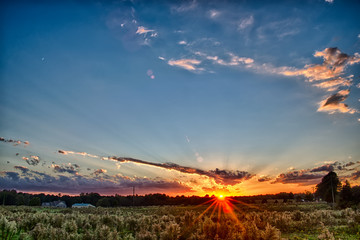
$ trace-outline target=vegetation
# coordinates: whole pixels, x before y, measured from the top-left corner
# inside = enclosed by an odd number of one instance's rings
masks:
[[[6,206],[0,207],[0,239],[59,239],[63,240],[70,239],[137,239],[141,240],[150,239],[172,240],[179,239],[267,239],[360,239],[360,210],[347,209],[341,210],[331,210],[327,204],[311,203],[300,203],[296,204],[264,204],[250,205],[238,204],[233,208],[234,212],[224,212],[224,209],[214,211],[210,210],[206,212],[209,205],[203,205],[195,207],[189,206],[161,206],[108,208],[66,209],[16,206]],[[293,209],[288,212],[288,207]]]

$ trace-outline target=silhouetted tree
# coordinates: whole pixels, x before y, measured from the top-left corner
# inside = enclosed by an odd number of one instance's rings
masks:
[[[334,202],[339,190],[341,186],[341,184],[336,173],[332,171],[330,171],[327,175],[323,177],[321,183],[317,184],[316,187],[316,195],[320,197],[324,200],[329,203]]]
[[[38,197],[34,197],[30,200],[29,205],[32,206],[40,206],[41,204],[41,199]]]

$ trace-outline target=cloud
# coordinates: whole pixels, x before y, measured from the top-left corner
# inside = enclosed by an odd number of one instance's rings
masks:
[[[30,144],[29,141],[25,141],[12,139],[6,139],[2,137],[0,137],[0,142],[13,143],[14,146],[17,146],[23,144],[25,146]]]
[[[77,174],[79,172],[80,168],[80,166],[76,164],[74,164],[68,163],[67,165],[61,164],[63,165],[52,164],[51,167],[53,168],[54,172],[58,173],[62,173]]]
[[[328,97],[320,102],[319,105],[318,111],[323,112],[327,112],[331,114],[338,112],[343,113],[348,113],[352,114],[356,112],[356,110],[351,108],[349,108],[347,104],[343,103],[347,98],[350,92],[350,90],[346,89],[348,90],[341,90],[338,92]]]
[[[23,161],[24,160],[30,165],[36,166],[37,165],[40,163],[40,157],[38,156],[32,156],[28,157],[22,157]]]
[[[325,2],[332,3],[335,1],[333,0],[325,0]]]
[[[254,175],[249,173],[245,171],[237,171],[221,170],[217,168],[215,170],[205,171],[200,169],[189,167],[183,166],[173,163],[155,163],[141,160],[132,158],[111,157],[108,159],[116,160],[122,163],[133,162],[133,163],[145,165],[157,167],[170,170],[174,170],[182,173],[191,174],[195,174],[209,177],[213,179],[218,183],[232,185],[242,182],[243,180],[247,180],[253,177]]]
[[[319,183],[322,177],[323,177],[327,174],[326,173],[322,174],[318,174],[318,173],[315,174],[311,173],[310,174],[308,170],[301,170],[297,171],[294,171],[286,173],[283,173],[277,176],[277,177],[273,183],[293,184],[294,183],[301,185],[311,185]]]
[[[338,90],[338,92],[321,101],[320,100],[318,111],[323,112],[328,112],[330,115],[337,112],[342,113],[348,113],[352,114],[356,112],[356,109],[349,108],[347,104],[343,103],[347,98],[350,93],[350,85],[351,87],[354,75],[344,76],[346,67],[360,62],[360,54],[356,53],[352,56],[342,52],[338,48],[334,47],[335,48],[327,48],[322,51],[316,51],[314,56],[323,58],[323,63],[321,64],[306,65],[303,69],[285,69],[281,74],[288,76],[303,76],[307,78],[309,82],[316,82],[314,86],[325,89],[330,92],[334,91],[341,87],[348,87],[344,90]]]
[[[57,193],[59,192],[73,194],[79,194],[83,192],[96,192],[102,194],[128,194],[132,191],[132,187],[136,187],[136,192],[140,194],[161,192],[165,192],[172,193],[176,192],[180,193],[193,191],[188,187],[183,185],[175,181],[153,180],[145,178],[131,178],[119,175],[109,176],[106,179],[102,178],[90,178],[79,175],[66,176],[60,175],[56,177],[43,173],[29,170],[29,171],[24,172],[24,176],[21,177],[18,172],[0,172],[0,183],[3,189],[15,189],[19,191],[53,192]]]
[[[263,177],[259,177],[258,180],[260,182],[264,182],[272,180],[272,178],[268,176],[261,176]]]
[[[142,35],[140,34],[145,34],[145,35],[150,32],[155,32],[155,30],[149,29],[146,28],[142,26],[138,26],[136,33],[137,34]]]
[[[213,9],[209,11],[209,14],[210,18],[217,18],[221,13],[221,12],[214,9]]]
[[[249,26],[253,25],[254,21],[254,18],[252,14],[251,16],[250,16],[247,18],[242,19],[240,22],[238,26],[238,30],[243,30],[249,27]]]
[[[325,165],[311,169],[310,172],[329,172],[334,170],[334,166],[331,164],[327,164]]]
[[[107,170],[105,169],[98,169],[94,171],[93,174],[97,176],[101,174],[107,173]]]
[[[178,60],[169,60],[168,63],[171,66],[175,66],[183,68],[190,71],[199,71],[204,70],[201,68],[197,68],[196,64],[197,65],[198,65],[202,62],[201,61],[194,59],[180,59]]]
[[[58,150],[58,153],[65,155],[72,154],[84,156],[95,158],[100,158],[99,156],[91,154],[84,152],[76,152],[72,151]]]
[[[283,20],[270,22],[260,25],[256,30],[258,39],[262,41],[267,41],[275,39],[278,40],[283,40],[284,38],[293,36],[299,33],[300,32],[302,20],[298,18],[288,18],[290,19],[285,19]]]
[[[23,173],[26,173],[30,170],[26,167],[22,166],[14,166],[15,169],[19,170]]]
[[[125,48],[132,51],[138,50],[141,45],[150,45],[152,39],[157,37],[158,33],[154,30],[141,25],[140,25],[138,20],[136,16],[136,12],[133,7],[126,6],[122,6],[121,8],[111,11],[107,17],[106,26],[111,30],[115,37],[121,40]]]
[[[12,181],[14,181],[14,182],[19,180],[20,178],[20,177],[19,173],[15,172],[9,172],[11,171],[5,172],[7,171],[2,171],[1,173],[0,171],[0,176],[4,176],[0,178],[0,183],[3,189],[5,187],[5,185],[1,180],[1,179],[5,177],[6,178],[7,178]]]
[[[351,174],[349,178],[348,172],[354,172],[354,168],[347,168],[353,166],[360,163],[348,162],[341,162],[335,161],[337,162],[328,162],[318,167],[315,167],[311,169],[293,170],[278,175],[273,183],[281,183],[286,184],[295,183],[303,186],[310,185],[318,184],[321,180],[328,172],[332,171],[336,171],[339,176],[343,179],[351,179],[356,180],[356,172]]]
[[[356,180],[360,179],[360,171],[358,171],[354,172],[351,176],[351,179]]]
[[[171,11],[174,12],[181,13],[191,11],[195,9],[198,5],[198,4],[196,0],[192,0],[188,1],[183,1],[183,3],[179,5],[174,5],[171,7]]]

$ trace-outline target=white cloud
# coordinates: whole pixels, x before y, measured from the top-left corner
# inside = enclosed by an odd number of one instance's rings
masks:
[[[325,0],[325,2],[332,3],[335,1],[333,0]]]
[[[185,41],[179,41],[178,44],[181,45],[187,45],[187,42]]]
[[[211,18],[215,18],[219,16],[220,14],[220,12],[216,10],[211,10],[210,9],[209,14]]]
[[[155,30],[144,28],[146,27],[141,26],[140,25],[137,29],[136,33],[139,34],[145,34],[151,32],[155,32]]]
[[[244,30],[246,28],[250,26],[254,23],[254,18],[252,14],[250,17],[246,18],[241,20],[240,24],[238,25],[238,29],[240,30]]]

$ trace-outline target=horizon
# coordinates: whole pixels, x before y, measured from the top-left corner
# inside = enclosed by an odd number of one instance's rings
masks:
[[[360,185],[360,17],[358,13],[360,2],[331,0],[238,2],[200,1],[137,1],[91,1],[84,3],[77,1],[32,2],[20,1],[4,1],[0,3],[2,35],[0,45],[3,53],[0,59],[0,189],[13,189],[23,192],[49,192],[75,195],[84,192],[96,192],[102,195],[131,194],[134,186],[139,194],[198,195],[250,196],[286,192],[299,193],[312,190],[330,170],[336,172],[342,182],[347,180],[353,185]]]

